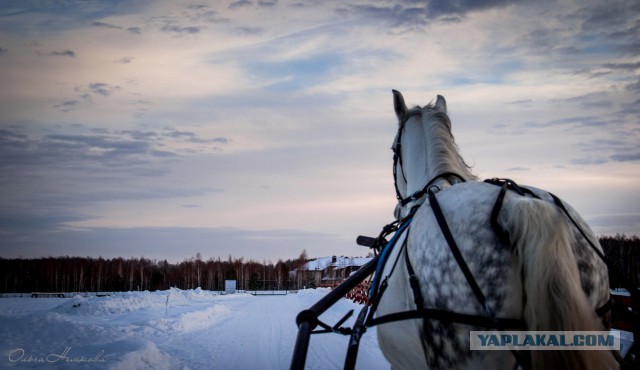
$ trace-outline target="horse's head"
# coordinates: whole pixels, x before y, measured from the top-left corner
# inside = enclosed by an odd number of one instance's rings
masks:
[[[392,147],[394,151],[394,178],[396,186],[396,191],[399,203],[396,209],[396,217],[402,216],[407,210],[424,196],[430,187],[440,189],[457,181],[463,181],[475,179],[468,167],[460,155],[451,132],[451,122],[447,114],[447,105],[444,97],[438,95],[435,104],[429,104],[423,107],[417,106],[408,110],[401,92],[393,90],[393,99],[395,112],[399,123],[398,131]]]

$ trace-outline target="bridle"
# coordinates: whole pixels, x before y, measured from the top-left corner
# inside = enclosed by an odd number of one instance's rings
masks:
[[[397,200],[402,208],[411,202],[416,201],[428,194],[429,190],[442,190],[435,184],[438,180],[445,179],[452,185],[461,182],[466,182],[466,180],[459,174],[452,172],[444,172],[435,176],[421,189],[406,197],[402,196],[398,183],[398,167],[400,168],[400,172],[406,184],[407,180],[403,166],[402,151],[402,144],[401,142],[404,129],[409,119],[415,116],[422,116],[422,112],[419,108],[415,108],[407,112],[400,123],[394,144],[392,147],[394,153],[393,160],[393,166],[394,184]]]

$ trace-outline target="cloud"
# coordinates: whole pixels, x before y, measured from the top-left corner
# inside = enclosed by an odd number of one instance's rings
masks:
[[[220,16],[219,12],[212,9],[210,5],[197,4],[192,5],[188,5],[185,7],[188,20],[192,22],[204,22],[216,24],[228,23],[230,19]]]
[[[518,100],[509,102],[508,104],[517,105],[529,105],[533,103],[535,101],[532,99],[521,99],[523,100]]]
[[[50,53],[46,55],[53,56],[62,56],[67,57],[76,58],[76,54],[74,51],[70,50],[66,49],[68,50],[56,51],[50,52]]]
[[[0,211],[0,232],[13,234],[27,232],[31,232],[38,229],[40,233],[59,230],[69,223],[90,220],[95,218],[94,216],[86,215],[67,211],[59,209],[54,212],[48,212],[44,209],[23,210],[7,210]]]
[[[228,7],[229,9],[242,8],[240,7],[252,6],[253,4],[253,2],[249,0],[238,0],[230,3]]]
[[[624,116],[635,116],[639,118],[640,118],[640,99],[636,99],[634,102],[626,103],[622,103],[621,106],[622,108],[619,113]],[[635,86],[630,87],[634,89]],[[639,83],[640,85],[640,80]]]
[[[196,26],[183,26],[172,24],[165,24],[161,29],[163,32],[167,32],[179,34],[179,35],[194,34],[200,33],[202,27]]]
[[[105,150],[99,155],[114,155],[147,153],[150,147],[150,143],[142,140],[123,140],[117,137],[102,135],[63,135],[58,134],[54,135],[49,135],[45,137],[46,144],[51,148],[62,148],[83,150],[86,155],[92,156],[92,150],[99,149]]]
[[[100,21],[95,21],[91,23],[92,26],[100,28],[113,29],[119,29],[117,30],[123,29],[123,27],[115,25],[114,25]]]
[[[101,255],[106,258],[141,256],[148,258],[166,259],[172,262],[178,262],[201,251],[204,258],[226,256],[230,255],[250,259],[261,260],[270,255],[267,259],[293,257],[299,254],[304,247],[310,255],[345,254],[343,242],[338,242],[335,236],[328,233],[308,232],[300,230],[273,229],[269,230],[256,230],[236,228],[188,228],[172,227],[162,228],[142,227],[140,228],[86,228],[71,230],[61,230],[55,233],[39,231],[31,234],[20,234],[5,236],[0,253],[5,258],[53,256],[67,255],[72,256],[81,256],[92,255],[94,250],[99,250]],[[361,248],[351,246],[351,250],[357,255],[367,254]]]
[[[605,158],[591,157],[584,157],[586,158],[582,158],[572,159],[570,162],[571,164],[576,165],[601,165],[606,163],[609,161]]]
[[[607,93],[603,92],[593,92],[587,94],[565,98],[558,99],[554,99],[548,100],[552,103],[571,104],[578,104],[579,107],[585,109],[603,109],[601,108],[609,109],[613,108],[614,104],[611,100],[607,100]],[[584,122],[590,122],[593,118],[586,118]]]
[[[388,147],[395,129],[389,89],[398,87],[411,102],[425,103],[441,92],[449,98],[457,138],[474,163],[487,163],[486,173],[505,171],[524,178],[548,179],[552,187],[567,179],[581,209],[589,208],[603,187],[581,179],[601,176],[636,183],[638,120],[638,58],[630,57],[638,45],[638,13],[630,2],[612,1],[615,10],[598,15],[600,2],[562,3],[506,1],[396,1],[304,2],[304,6],[271,1],[194,2],[67,2],[36,9],[27,3],[13,2],[12,15],[0,14],[0,30],[7,38],[1,58],[10,88],[0,99],[3,118],[0,129],[0,204],[11,205],[22,237],[30,237],[26,225],[44,225],[61,233],[55,244],[63,251],[75,240],[77,254],[89,254],[80,244],[98,242],[99,252],[116,250],[146,255],[155,241],[164,243],[157,253],[178,254],[180,259],[189,251],[162,240],[180,236],[183,243],[211,247],[218,254],[250,255],[266,249],[247,240],[277,240],[278,249],[261,255],[292,255],[285,247],[297,249],[308,241],[273,229],[328,230],[349,237],[386,223],[394,204]],[[314,234],[322,242],[313,254],[353,251],[352,242]],[[69,47],[76,59],[41,57],[53,49],[61,53]],[[233,240],[230,230],[211,230],[210,225],[244,226]],[[14,244],[28,249],[47,238],[40,234],[32,243]],[[250,228],[274,231],[252,234]],[[172,226],[203,226],[197,230]],[[222,247],[214,244],[228,237]],[[13,59],[25,56],[25,64]]]
[[[427,9],[431,17],[436,18],[442,16],[449,16],[453,15],[460,16],[464,16],[468,13],[476,11],[481,11],[496,8],[505,7],[515,3],[518,1],[504,0],[463,0],[459,1],[437,0],[431,0],[428,4]]]
[[[162,130],[157,131],[93,129],[91,133],[60,133],[37,136],[26,133],[22,127],[0,129],[0,171],[29,171],[45,168],[51,170],[57,168],[78,172],[98,170],[111,173],[125,173],[135,176],[158,176],[166,173],[163,161],[192,155],[196,152],[205,153],[219,150],[217,146],[229,144],[231,140],[226,137],[207,138],[190,131]],[[82,131],[84,127],[80,126],[74,129]]]
[[[640,60],[639,62],[631,63],[606,63],[601,66],[604,68],[606,68],[614,70],[621,70],[625,72],[632,72],[636,70],[640,69]]]
[[[121,88],[118,86],[116,86],[105,83],[95,82],[97,83],[90,83],[88,86],[89,90],[94,93],[100,95],[105,96],[109,96],[115,91],[119,90]]]
[[[53,106],[57,109],[63,112],[68,112],[79,108],[84,105],[91,104],[93,103],[92,96],[109,97],[116,92],[121,90],[121,86],[100,82],[93,82],[86,85],[77,86],[72,90],[78,94],[76,99],[66,99],[61,103]]]
[[[600,230],[602,233],[610,235],[619,234],[623,230],[628,230],[622,233],[640,235],[640,214],[636,213],[624,213],[622,214],[600,214],[588,217],[586,219],[589,224],[592,228]]]
[[[601,65],[597,67],[585,67],[574,71],[573,73],[577,75],[586,75],[590,78],[593,79],[606,76],[612,76],[614,75],[618,76],[622,75],[633,74],[636,70],[640,69],[640,62],[630,63],[632,62],[623,62],[619,63],[606,63]]]
[[[539,122],[527,122],[523,124],[526,127],[535,127],[539,128],[543,127],[560,126],[576,126],[589,127],[587,126],[604,127],[613,124],[617,121],[611,119],[611,118],[598,115],[593,115],[591,116],[577,116],[553,119],[541,123]]]
[[[538,28],[531,30],[525,34],[518,37],[515,42],[517,44],[526,45],[529,53],[551,52],[563,54],[569,54],[576,51],[575,47],[569,47],[565,45],[566,37],[560,29],[548,27],[550,28]]]
[[[598,39],[605,39],[608,47],[628,55],[640,55],[640,42],[637,37],[638,32],[640,32],[640,5],[637,1],[629,0],[620,0],[594,5],[588,5],[579,9],[575,14],[569,16],[581,21],[580,27],[585,34],[582,41],[595,49],[605,50],[606,48],[600,40],[601,45],[596,44]],[[596,38],[591,35],[598,35]]]
[[[506,169],[506,171],[513,172],[530,171],[530,168],[518,166],[517,167],[513,167]]]
[[[401,32],[410,31],[424,31],[426,27],[434,23],[447,24],[461,24],[466,18],[468,14],[493,9],[505,8],[523,1],[503,0],[469,0],[455,1],[441,0],[423,1],[405,0],[387,4],[380,2],[370,1],[352,2],[347,5],[339,5],[335,11],[340,16],[357,17],[359,22],[369,22],[376,23],[383,22],[387,27],[391,27]]]
[[[640,78],[638,78],[638,80],[636,82],[625,85],[625,90],[628,91],[636,93],[640,93]]]
[[[133,57],[123,57],[119,59],[114,61],[114,63],[125,64],[129,64],[133,62],[135,58]]]
[[[381,21],[386,25],[395,28],[407,28],[424,27],[429,24],[432,19],[429,14],[427,9],[428,5],[417,3],[409,3],[408,5],[402,4],[384,6],[367,4],[347,5],[336,9],[336,13],[345,16],[364,16],[364,18],[374,22]]]
[[[2,55],[8,53],[8,49],[1,47],[0,48],[0,55]]]
[[[258,0],[257,2],[258,6],[263,7],[273,7],[279,2],[276,0]]]
[[[636,1],[630,0],[618,1],[620,0],[584,7],[579,10],[579,18],[584,20],[581,25],[583,30],[593,30],[610,29],[622,25],[626,25],[628,21],[640,12],[640,6]]]
[[[252,35],[256,35],[263,34],[266,30],[262,27],[250,27],[247,26],[243,27],[236,27],[235,30],[240,34]]]
[[[150,160],[149,153],[155,145],[152,141],[133,140],[117,135],[88,135],[54,134],[37,137],[4,129],[0,134],[0,141],[14,145],[4,145],[0,150],[2,157],[0,161],[0,169],[18,174],[28,170],[41,169],[50,170],[54,168],[66,169],[80,172],[100,168],[111,172],[121,170],[136,169],[142,165],[154,167]]]
[[[161,135],[168,137],[193,143],[211,143],[228,144],[230,141],[230,139],[225,137],[203,138],[198,136],[196,133],[188,131],[180,131],[173,129],[168,129]]]
[[[618,137],[614,136],[609,138],[603,138],[593,139],[587,142],[577,144],[585,154],[585,157],[572,160],[571,163],[577,165],[599,165],[611,162],[633,162],[640,161],[640,154],[634,141],[634,138],[623,134]]]
[[[640,161],[640,152],[636,151],[637,152],[624,153],[620,153],[609,156],[611,160],[619,162],[635,162]]]
[[[151,150],[150,153],[152,156],[162,158],[167,158],[176,157],[179,155],[173,152],[161,150]]]
[[[54,105],[54,109],[55,108],[63,112],[68,112],[74,110],[77,106],[79,101],[75,100],[66,100],[62,102],[62,103]]]
[[[131,136],[134,140],[151,140],[157,138],[159,134],[157,132],[151,131],[128,130],[123,130],[125,131],[120,131],[120,133]]]

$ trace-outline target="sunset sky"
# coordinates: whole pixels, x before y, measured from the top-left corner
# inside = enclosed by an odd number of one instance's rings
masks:
[[[640,1],[615,1],[378,1],[374,0],[338,1],[14,1],[0,0],[0,257],[82,256],[135,257],[180,261],[201,252],[203,258],[232,256],[271,261],[297,257],[304,248],[310,257],[330,255],[366,255],[367,249],[354,244],[357,234],[374,235],[392,219],[395,202],[390,145],[397,130],[390,89],[402,90],[408,105],[427,104],[440,94],[446,97],[456,139],[465,159],[480,178],[503,177],[550,190],[575,207],[598,234],[640,234]]]

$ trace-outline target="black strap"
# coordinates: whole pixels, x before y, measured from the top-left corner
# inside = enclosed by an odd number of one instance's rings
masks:
[[[488,307],[485,296],[479,286],[465,261],[449,228],[436,196],[434,192],[429,192],[429,201],[436,219],[451,251],[473,293],[483,309],[488,316],[495,319],[495,315],[489,307]]]
[[[552,197],[554,202],[563,212],[588,243],[591,248],[600,258],[608,266],[609,264],[607,260],[602,251],[599,250],[585,233],[582,229],[573,218],[568,211],[561,200],[557,196],[552,193],[548,192],[548,194]]]
[[[614,299],[610,297],[608,301],[603,305],[595,310],[595,311],[598,316],[599,317],[603,317],[604,315],[612,310],[612,307],[614,303],[613,300]]]
[[[540,199],[537,195],[527,188],[522,188],[513,181],[509,179],[499,179],[495,178],[486,180],[484,182],[502,187],[497,197],[492,210],[490,221],[492,228],[499,239],[505,246],[510,246],[511,244],[508,232],[498,223],[498,217],[502,207],[507,190],[512,190],[522,196],[529,195],[535,198]]]
[[[509,234],[501,227],[497,221],[507,190],[512,190],[522,196],[527,194],[537,199],[542,199],[530,189],[518,186],[513,180],[492,178],[484,181],[484,182],[502,187],[501,188],[493,208],[490,221],[493,229],[497,236],[505,245],[510,246]],[[607,268],[620,277],[625,287],[631,294],[633,305],[637,307],[640,303],[640,296],[627,277],[615,266],[607,259],[603,252],[599,250],[571,215],[562,202],[554,193],[547,192],[549,196],[553,199],[554,204],[561,210],[588,243],[590,247],[607,266]],[[611,310],[611,305],[610,300],[602,306],[596,309],[596,313],[601,317]]]
[[[417,310],[424,310],[424,300],[420,289],[419,282],[411,263],[410,262],[408,252],[408,248],[405,247],[405,252],[404,250],[405,258],[405,263],[409,277],[409,282],[413,293],[414,299],[414,303],[416,306]],[[405,238],[405,246],[408,239],[408,235],[406,240]]]
[[[400,200],[401,205],[404,206],[411,202],[419,199],[423,196],[428,193],[430,188],[434,185],[435,182],[441,179],[449,177],[453,177],[462,182],[466,182],[466,180],[460,175],[456,173],[452,172],[445,172],[436,176],[432,179],[420,190],[416,192],[410,196],[404,199]]]
[[[374,294],[370,298],[370,300],[372,307],[370,316],[372,316],[375,312],[384,292],[388,286],[388,278],[394,271],[397,265],[399,258],[403,250],[406,246],[407,240],[406,238],[402,245],[398,253],[399,253],[392,266],[391,269],[384,279],[380,283],[376,290],[375,288]],[[384,269],[386,265],[385,261],[385,266],[380,270],[380,275]]]
[[[498,217],[503,204],[505,195],[508,188],[507,183],[501,185],[501,189],[495,202],[494,206],[492,210],[490,222],[493,230],[503,244],[509,246],[510,244],[510,240],[508,232],[498,223]]]
[[[471,325],[491,327],[501,331],[508,327],[517,327],[526,330],[526,323],[520,319],[505,319],[497,318],[494,312],[487,304],[486,299],[464,259],[450,230],[436,196],[434,191],[429,191],[429,201],[435,217],[446,240],[448,245],[476,298],[480,304],[486,316],[472,315],[461,314],[449,311],[444,311],[450,316],[450,321],[466,323]],[[529,363],[518,351],[512,350],[511,352],[516,359],[516,363],[528,369]],[[471,319],[470,321],[464,322],[465,319]],[[422,312],[428,311],[423,309]]]
[[[383,249],[385,255],[380,258],[369,293],[369,303],[372,306],[368,316],[367,321],[371,320],[384,293],[384,292],[388,286],[388,277],[392,274],[395,269],[402,251],[406,246],[407,240],[406,236],[401,246],[397,256],[390,271],[384,279],[380,279],[388,261],[388,258],[396,244],[398,240],[406,230],[408,235],[409,225],[415,212],[418,207],[414,207],[407,218],[393,223],[389,225],[385,226],[381,235],[387,235],[395,230],[395,235],[387,244]],[[394,226],[389,228],[390,225],[394,225]]]
[[[520,195],[523,196],[527,194],[537,199],[542,199],[531,190],[527,188],[519,186],[517,183],[510,179],[505,178],[503,179],[495,178],[484,180],[484,182],[487,183],[499,186],[506,185],[509,189],[514,191]]]
[[[408,231],[404,243],[405,264],[409,278],[409,283],[413,294],[417,312],[424,312],[425,309],[423,296],[420,289],[419,281],[416,275],[409,258],[408,248],[407,246],[409,237],[409,233]],[[422,327],[419,331],[419,336],[426,366],[429,367],[428,352],[424,336],[427,331],[424,320],[422,326]]]
[[[572,223],[593,250],[605,264],[609,270],[610,270],[621,279],[622,283],[629,292],[631,297],[631,307],[636,316],[640,306],[640,295],[632,283],[625,274],[608,260],[602,251],[599,250],[574,219],[566,208],[561,200],[555,195],[549,192],[548,194],[552,197],[554,202],[563,212]],[[604,316],[598,313],[606,308],[608,309],[604,313],[611,309],[611,298],[606,304],[596,310],[599,316]],[[634,332],[638,331],[638,327],[634,327]]]
[[[498,330],[504,330],[509,327],[517,327],[526,331],[526,323],[520,319],[509,319],[497,318],[494,312],[487,304],[486,299],[464,259],[447,224],[446,220],[437,199],[435,192],[429,190],[429,200],[436,219],[446,240],[449,247],[475,296],[482,307],[486,316],[470,315],[474,316],[468,324],[472,325],[492,327]],[[530,368],[530,363],[526,355],[514,350],[510,350],[517,364],[526,369]],[[465,318],[460,314],[452,312],[455,317],[455,321],[460,322]],[[518,186],[518,192],[530,192],[533,196],[537,196],[526,189],[520,189]]]
[[[496,324],[502,330],[506,329],[525,330],[526,326],[524,320],[511,318],[493,318],[482,315],[477,315],[461,313],[447,310],[438,309],[424,308],[425,309],[399,312],[393,313],[372,319],[366,324],[369,326],[375,326],[388,323],[393,322],[411,319],[429,319],[489,328],[496,328]]]

